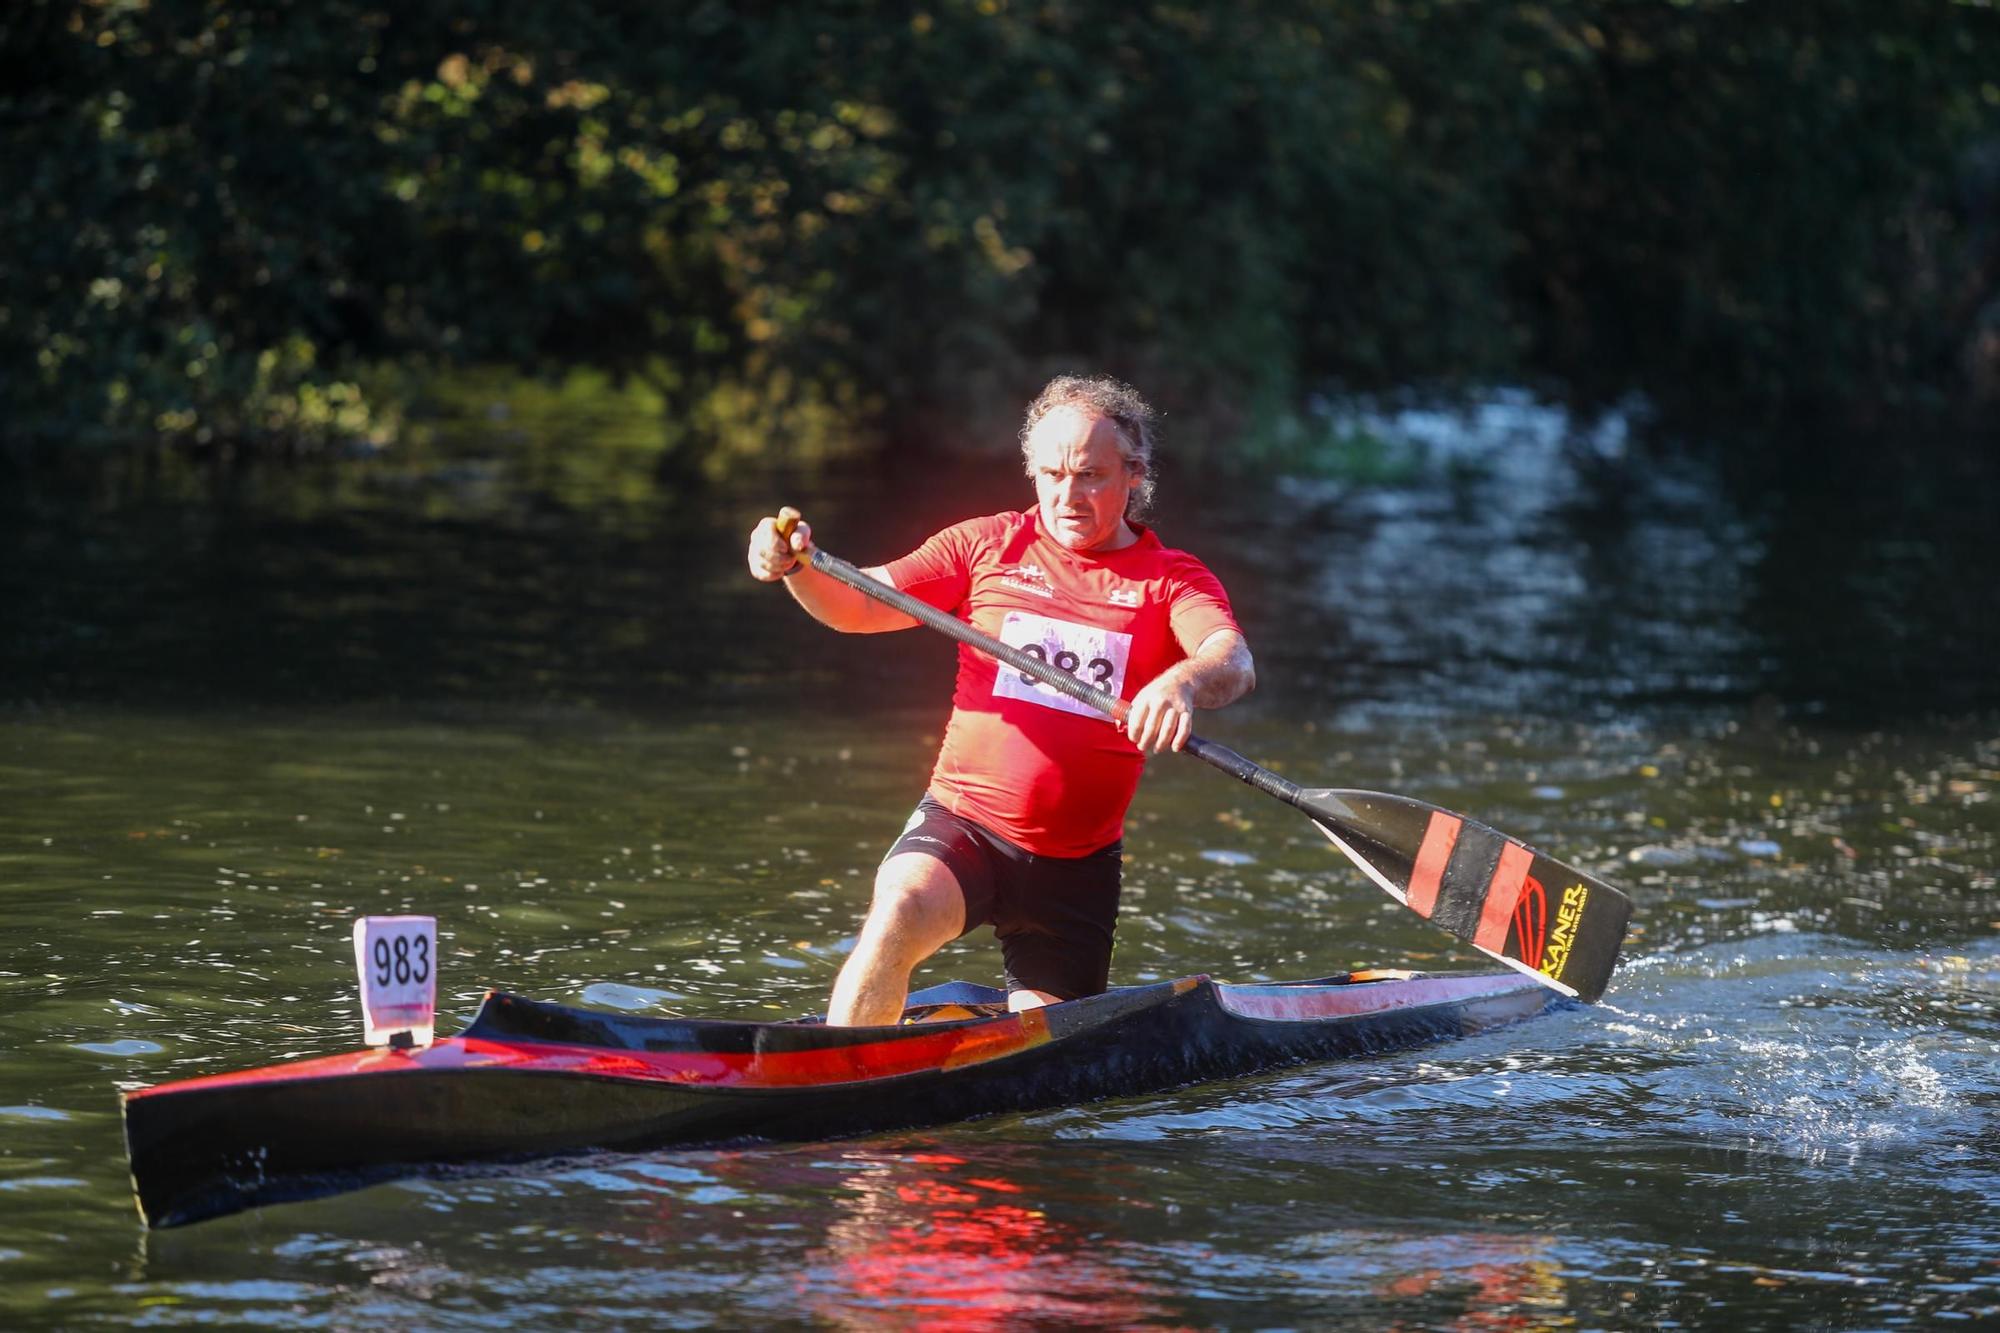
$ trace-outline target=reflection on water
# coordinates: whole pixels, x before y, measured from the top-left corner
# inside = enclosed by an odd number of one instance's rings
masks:
[[[1497,392],[1463,413],[1418,409],[1357,414],[1353,426],[1403,445],[1427,462],[1428,485],[1363,487],[1337,480],[1288,479],[1216,530],[1228,545],[1255,551],[1245,562],[1258,619],[1284,632],[1259,637],[1260,658],[1283,665],[1279,679],[1404,707],[1474,708],[1614,716],[1636,707],[1757,703],[1863,723],[2000,705],[2000,619],[1992,616],[1990,590],[2000,570],[1991,516],[2000,511],[2000,455],[1977,437],[1908,455],[1870,439],[1825,435],[1809,451],[1759,438],[1731,450],[1690,451],[1648,436],[1638,408],[1581,421],[1519,393]],[[1815,458],[1812,471],[1757,475],[1747,461],[1762,456]]]
[[[1639,906],[1631,955],[1603,1004],[1425,1051],[854,1143],[734,1152],[592,1157],[414,1181],[149,1236],[136,1229],[118,1135],[116,1089],[353,1045],[348,932],[356,912],[426,911],[439,917],[446,1015],[467,1016],[487,985],[627,1011],[775,1016],[817,1011],[858,920],[872,867],[923,783],[944,715],[949,645],[833,638],[738,573],[740,534],[770,493],[814,496],[829,546],[866,563],[905,549],[973,492],[1012,497],[1021,480],[1003,465],[939,472],[950,499],[883,500],[908,479],[884,472],[843,488],[791,479],[701,497],[537,495],[487,471],[353,493],[255,478],[231,496],[110,498],[82,509],[1,497],[0,884],[0,1324],[323,1327],[1014,1326],[1073,1322],[1197,1327],[1892,1326],[1998,1314],[2000,970],[2000,723],[1980,711],[1883,707],[1870,728],[1836,726],[1837,681],[1991,703],[1991,671],[1968,685],[1968,630],[1932,660],[1881,632],[1905,603],[1918,640],[1963,609],[1964,591],[1912,594],[1938,559],[1983,589],[1959,494],[1941,495],[1933,533],[1863,584],[1845,553],[1822,564],[1873,639],[1801,630],[1772,601],[1802,583],[1800,512],[1839,498],[1749,496],[1694,461],[1658,464],[1621,417],[1574,430],[1558,412],[1503,395],[1470,427],[1417,413],[1377,423],[1427,443],[1425,476],[1400,488],[1293,484],[1274,497],[1168,491],[1163,528],[1221,566],[1259,650],[1263,689],[1207,730],[1305,785],[1384,787],[1475,814],[1630,888]],[[1478,965],[1354,875],[1298,815],[1194,764],[1153,763],[1134,813],[1115,979],[1300,977],[1377,964]],[[979,939],[949,949],[919,980],[994,978],[999,958]],[[1919,522],[1900,499],[1881,541]]]
[[[1780,708],[1860,723],[2000,706],[2000,626],[1987,595],[2000,573],[1991,515],[2000,511],[2000,457],[1977,438],[1925,450],[1927,468],[1872,439],[1825,436],[1814,472],[1755,476],[1743,459],[1800,456],[1773,439],[1699,452],[1654,436],[1636,406],[1583,421],[1517,391],[1498,391],[1463,412],[1414,409],[1357,414],[1352,424],[1416,460],[1408,480],[1390,483],[1284,476],[1226,485],[1164,466],[1162,532],[1211,560],[1232,590],[1273,689],[1292,699],[1608,718],[1669,706]],[[306,471],[269,468],[125,480],[93,489],[0,488],[0,593],[14,620],[0,642],[0,703],[453,703],[680,709],[744,700],[766,705],[800,689],[828,703],[864,682],[910,683],[949,651],[931,643],[894,662],[860,644],[807,638],[777,599],[744,586],[737,547],[755,517],[787,499],[805,504],[830,548],[866,564],[902,553],[943,523],[1030,499],[1007,458],[855,461],[834,475],[743,475],[705,490],[638,468],[624,437],[607,430],[598,484],[550,480],[548,458],[593,455],[584,444],[509,452],[475,433],[454,434],[456,452]]]
[[[1712,470],[1691,459],[1632,466],[1629,420],[1616,412],[1586,427],[1520,394],[1497,394],[1466,416],[1419,410],[1369,417],[1366,429],[1420,449],[1443,482],[1424,487],[1359,489],[1337,482],[1294,481],[1282,488],[1270,541],[1323,552],[1305,578],[1275,582],[1273,619],[1287,630],[1275,647],[1286,674],[1336,681],[1339,691],[1435,707],[1505,709],[1531,700],[1537,708],[1566,711],[1747,697],[1763,679],[1758,630],[1743,615],[1761,550],[1750,525]]]
[[[892,1154],[863,1150],[844,1155],[833,1217],[798,1278],[802,1309],[839,1327],[915,1326],[957,1330],[993,1329],[1033,1324],[1094,1328],[1169,1323],[1175,1307],[1169,1291],[1147,1280],[1140,1266],[1120,1256],[1117,1244],[1095,1244],[1074,1226],[1053,1217],[1025,1183],[1037,1169],[1032,1154],[1022,1153],[1012,1170],[996,1170],[993,1158],[977,1163],[947,1152]]]

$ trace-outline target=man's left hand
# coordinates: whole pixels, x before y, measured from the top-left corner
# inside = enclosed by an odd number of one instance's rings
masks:
[[[1192,729],[1194,688],[1190,682],[1174,678],[1178,673],[1170,672],[1145,685],[1131,701],[1124,726],[1127,735],[1142,752],[1158,753],[1182,749]]]

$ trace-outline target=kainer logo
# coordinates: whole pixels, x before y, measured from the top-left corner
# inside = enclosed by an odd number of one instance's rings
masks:
[[[1584,910],[1589,898],[1590,890],[1584,883],[1579,882],[1566,887],[1557,910],[1554,928],[1538,970],[1551,977],[1560,980],[1574,944]]]

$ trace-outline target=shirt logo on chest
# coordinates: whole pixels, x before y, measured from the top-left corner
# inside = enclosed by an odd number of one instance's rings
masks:
[[[1107,593],[1107,600],[1114,605],[1130,608],[1136,608],[1140,606],[1143,599],[1141,593],[1135,589],[1114,589]]]
[[[1046,573],[1039,565],[1024,562],[1001,572],[1002,579],[1009,587],[1044,597],[1055,597],[1055,592],[1048,582]]]

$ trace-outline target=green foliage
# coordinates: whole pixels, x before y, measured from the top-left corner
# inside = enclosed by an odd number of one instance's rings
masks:
[[[942,0],[922,12],[897,4],[385,4],[378,0],[19,0],[0,14],[0,407],[7,439],[63,443],[154,438],[388,442],[409,424],[405,387],[449,367],[500,366],[653,404],[664,450],[711,471],[742,457],[839,453],[862,428],[947,440],[1012,411],[1050,369],[1088,364],[1135,378],[1182,419],[1239,429],[1312,386],[1380,387],[1536,372],[1781,403],[1964,394],[1981,346],[2000,342],[2000,205],[1967,154],[2000,140],[2000,49],[1990,8],[1831,0],[1799,11],[1706,0],[1670,5],[1482,0],[1276,0],[1233,6],[1074,0]]]
[[[1829,412],[1970,390],[1982,328],[2000,321],[2000,163],[2000,14],[1965,6],[1825,0],[1802,8],[1734,4],[1551,6],[1549,29],[1574,56],[1550,66],[1538,94],[1546,104],[1512,210],[1525,238],[1514,276],[1518,307],[1535,334],[1537,362],[1573,379],[1639,375],[1754,404]]]

